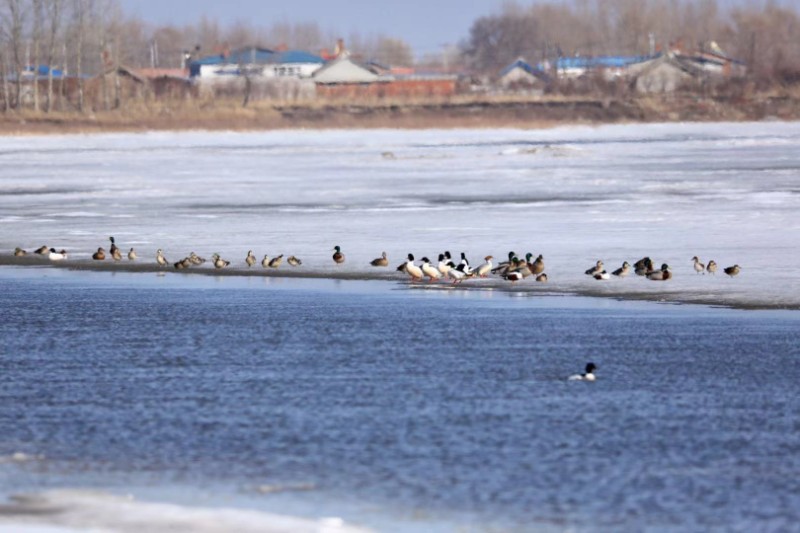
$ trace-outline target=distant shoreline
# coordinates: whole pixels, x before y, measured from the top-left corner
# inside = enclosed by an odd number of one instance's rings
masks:
[[[178,271],[171,266],[161,268],[153,261],[98,261],[79,259],[54,262],[38,255],[19,257],[8,254],[0,254],[0,267],[42,267],[94,272],[156,273],[180,276],[193,275],[242,278],[323,279],[347,281],[390,281],[418,290],[449,290],[498,291],[535,296],[573,296],[659,303],[708,306],[750,311],[800,311],[800,305],[776,304],[766,301],[736,300],[722,300],[707,296],[692,299],[688,293],[673,291],[674,283],[666,288],[671,290],[655,290],[643,292],[628,291],[623,287],[600,283],[594,288],[556,287],[549,283],[537,283],[531,279],[514,284],[498,278],[469,280],[455,286],[446,280],[431,285],[427,282],[411,283],[408,277],[391,268],[367,272],[363,271],[340,271],[313,269],[306,267],[273,269],[234,267],[216,269],[207,264]]]
[[[700,97],[694,94],[673,94],[621,99],[598,97],[569,97],[557,96],[536,98],[515,96],[460,97],[444,101],[385,102],[345,102],[341,101],[292,103],[258,102],[244,108],[238,100],[154,101],[146,105],[138,104],[118,110],[90,112],[10,112],[0,115],[0,136],[161,131],[262,131],[292,129],[469,129],[496,128],[543,129],[565,125],[590,125],[671,122],[735,122],[773,120],[786,121],[800,120],[800,96],[785,94],[767,94],[748,97]]]

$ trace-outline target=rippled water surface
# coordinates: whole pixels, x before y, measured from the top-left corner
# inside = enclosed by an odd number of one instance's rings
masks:
[[[800,364],[800,315],[792,312],[755,312],[571,298],[523,297],[489,291],[404,291],[393,283],[315,280],[185,278],[176,275],[80,273],[49,269],[1,268],[0,457],[20,452],[45,458],[21,463],[0,462],[0,488],[3,492],[84,486],[167,494],[166,498],[210,506],[218,502],[310,515],[322,509],[339,511],[348,521],[387,530],[455,529],[594,530],[790,530],[800,522]],[[567,382],[565,378],[591,360],[599,365],[596,383]],[[302,487],[303,492],[259,495],[254,486]],[[211,492],[213,499],[192,500],[191,490]]]

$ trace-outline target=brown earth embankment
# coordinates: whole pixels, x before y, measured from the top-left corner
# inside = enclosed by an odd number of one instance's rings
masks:
[[[693,95],[646,97],[620,99],[608,98],[464,98],[445,101],[385,102],[343,102],[339,101],[296,103],[257,102],[244,108],[238,100],[193,101],[137,103],[112,111],[46,113],[28,111],[0,113],[0,135],[50,134],[166,130],[233,130],[237,131],[305,128],[331,129],[338,128],[391,128],[414,129],[443,128],[539,128],[571,124],[592,124],[700,121],[800,120],[800,95],[773,95],[742,98],[703,98]]]

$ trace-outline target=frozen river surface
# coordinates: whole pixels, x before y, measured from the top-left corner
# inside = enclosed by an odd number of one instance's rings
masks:
[[[262,255],[293,254],[303,258],[305,270],[323,273],[335,269],[329,257],[334,244],[342,246],[348,260],[339,270],[370,275],[368,261],[386,250],[394,266],[409,252],[434,259],[441,251],[466,252],[474,265],[490,254],[503,259],[510,250],[544,255],[552,291],[644,296],[648,298],[765,307],[800,307],[800,271],[797,267],[800,224],[800,123],[760,123],[756,124],[684,124],[562,128],[542,131],[496,130],[410,131],[284,131],[260,133],[219,133],[199,132],[0,138],[0,246],[6,253],[18,246],[30,249],[44,244],[70,250],[72,261],[85,260],[113,234],[124,248],[135,246],[144,260],[151,262],[158,247],[174,262],[193,250],[206,257],[217,251],[241,269],[248,249]],[[653,283],[641,278],[596,282],[582,273],[599,258],[611,269],[646,256],[671,265],[675,278],[668,283]],[[740,264],[743,272],[736,279],[695,275],[689,258],[714,259],[721,267]],[[530,280],[518,290],[545,290]]]

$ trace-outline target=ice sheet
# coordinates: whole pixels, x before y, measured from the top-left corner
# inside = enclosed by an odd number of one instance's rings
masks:
[[[134,245],[142,261],[152,263],[158,247],[174,262],[192,251],[207,257],[216,251],[243,270],[246,253],[252,249],[257,257],[295,254],[303,259],[306,273],[373,275],[369,261],[386,250],[393,268],[410,252],[433,259],[443,251],[466,252],[474,265],[490,254],[501,260],[509,252],[543,254],[550,280],[544,287],[527,280],[520,290],[577,292],[747,306],[800,307],[800,275],[794,266],[800,237],[800,123],[753,123],[749,124],[669,124],[558,128],[553,130],[291,131],[256,133],[195,132],[0,138],[0,250],[8,254],[18,245],[30,250],[44,244],[70,250],[72,261],[86,259],[113,234],[124,251]],[[675,279],[663,284],[635,278],[597,282],[582,273],[599,258],[612,269],[647,255],[672,267]],[[717,277],[695,275],[690,259],[694,255],[721,265]],[[337,268],[330,258],[334,244],[341,246],[348,259]],[[736,279],[728,279],[720,270],[737,262],[744,269]],[[504,286],[498,280],[472,282],[476,285]]]

